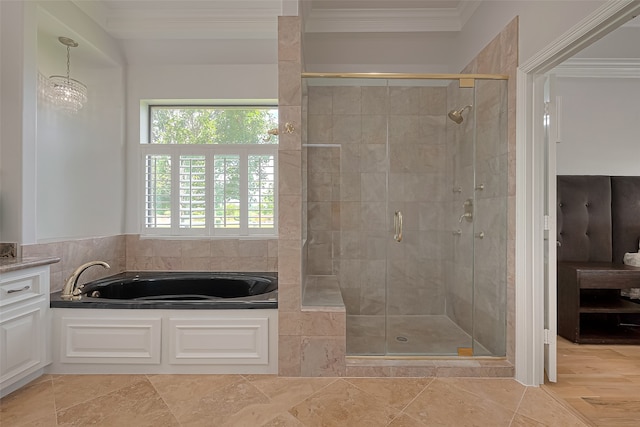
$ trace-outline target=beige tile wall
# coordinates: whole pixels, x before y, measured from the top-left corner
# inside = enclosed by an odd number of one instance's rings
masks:
[[[306,93],[301,80],[302,64],[301,19],[297,17],[279,17],[279,108],[281,127],[288,122],[293,124],[296,129],[285,144],[282,139],[279,148],[279,224],[280,230],[278,267],[279,281],[279,374],[286,376],[344,376],[346,347],[345,334],[345,312],[303,307],[301,300],[304,272],[303,268],[318,269],[329,269],[328,249],[332,238],[331,231],[334,208],[330,203],[313,201],[320,194],[307,194],[306,179],[321,180],[329,178],[325,176],[309,177],[307,173],[307,150],[301,146],[307,132],[312,133],[313,129],[301,130],[304,124],[302,116],[310,106],[304,105]],[[324,260],[309,266],[304,264],[303,255],[307,250],[324,254]],[[320,203],[313,206],[313,214],[306,218],[301,208],[311,203]],[[322,192],[333,191],[332,186],[318,189]],[[309,236],[303,228],[307,220],[309,224]]]
[[[308,148],[309,219],[308,274],[334,274],[338,277],[348,313],[376,323],[374,316],[384,315],[386,275],[390,276],[389,306],[392,314],[442,314],[444,310],[442,272],[438,265],[443,255],[440,242],[443,236],[444,214],[445,133],[446,89],[442,87],[314,86],[309,88],[309,144],[330,144],[329,146]],[[403,211],[406,234],[402,244],[392,243],[392,217],[395,210]],[[416,264],[434,266],[428,269],[415,269]],[[387,182],[387,159],[390,164],[389,182]],[[387,153],[387,125],[389,137],[389,153]],[[387,184],[389,192],[387,205]]]
[[[50,268],[51,273],[50,288],[52,293],[62,289],[65,281],[73,272],[77,268],[87,262],[97,260],[105,261],[110,265],[110,269],[105,269],[100,266],[91,267],[82,274],[79,283],[84,283],[124,271],[126,264],[126,243],[124,235],[80,239],[40,244],[22,245],[22,253],[23,257],[55,256],[60,258],[60,262],[52,264]]]
[[[500,201],[506,205],[507,226],[506,235],[506,255],[505,259],[506,269],[506,292],[505,296],[507,310],[505,318],[506,326],[506,357],[511,363],[515,363],[515,216],[516,172],[515,168],[516,126],[516,78],[518,62],[518,18],[516,17],[487,45],[462,72],[466,73],[503,74],[509,77],[507,85],[507,109],[506,152],[502,149],[496,157],[488,155],[486,165],[486,172],[500,171],[501,174],[506,167],[507,176],[506,200]],[[496,322],[496,317],[492,315],[492,309],[490,304],[480,301],[480,311],[477,318],[488,326]],[[480,273],[480,279],[489,287],[496,285],[498,277],[492,274],[488,264],[485,271]],[[495,245],[486,250],[498,250]],[[498,206],[497,209],[503,210],[503,206]]]
[[[26,245],[22,246],[23,256],[55,256],[61,258],[60,262],[51,265],[51,292],[61,290],[65,281],[78,266],[90,261],[99,260],[107,262],[111,268],[93,267],[85,271],[81,277],[79,283],[84,283],[124,271],[150,271],[173,270],[196,271],[237,271],[258,272],[277,271],[278,244],[276,239],[243,240],[233,239],[172,240],[148,238],[142,238],[138,235],[120,235],[114,236],[72,240],[41,244]]]
[[[447,312],[450,318],[476,339],[489,352],[481,353],[476,348],[476,355],[505,355],[506,300],[507,210],[507,82],[499,80],[476,80],[474,88],[459,88],[457,83],[449,86],[450,99],[449,109],[458,109],[465,105],[473,104],[473,109],[464,113],[465,120],[459,125],[449,121],[448,144],[448,165],[452,179],[450,188],[460,187],[461,193],[451,192],[450,229],[460,229],[461,234],[450,240],[452,249],[451,256],[447,258]],[[459,216],[464,212],[463,202],[467,199],[473,200],[473,222],[458,221]],[[485,237],[479,238],[477,233],[481,233]],[[474,188],[482,184],[482,189]]]

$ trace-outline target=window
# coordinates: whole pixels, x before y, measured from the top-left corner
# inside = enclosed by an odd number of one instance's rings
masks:
[[[141,144],[144,191],[143,196],[143,234],[176,235],[229,235],[240,236],[276,234],[277,156],[278,137],[273,130],[278,128],[278,110],[272,107],[149,106],[149,142]]]

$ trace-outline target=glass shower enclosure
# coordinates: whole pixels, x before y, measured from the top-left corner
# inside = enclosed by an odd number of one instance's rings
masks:
[[[337,280],[347,314],[347,355],[388,356],[504,356],[506,351],[507,217],[508,186],[507,125],[507,81],[505,76],[467,75],[436,76],[364,75],[309,75],[304,76],[306,132],[303,138],[306,218],[306,281]]]

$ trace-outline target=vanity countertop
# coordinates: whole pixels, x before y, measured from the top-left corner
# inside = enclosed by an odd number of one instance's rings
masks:
[[[52,264],[56,263],[60,261],[60,257],[19,257],[17,258],[0,258],[0,274],[23,269],[44,265]]]

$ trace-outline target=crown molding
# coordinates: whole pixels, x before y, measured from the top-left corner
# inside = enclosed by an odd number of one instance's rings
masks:
[[[629,21],[628,16],[640,14],[640,2],[636,0],[619,0],[606,3],[543,49],[517,67],[527,74],[532,73],[545,73],[556,67],[611,31]]]
[[[213,1],[204,2],[188,1],[181,8],[180,1],[159,2],[155,7],[152,2],[119,2],[115,0],[101,1],[71,0],[75,5],[116,39],[236,39],[277,38],[277,16],[302,14],[305,22],[305,31],[310,33],[407,32],[459,32],[482,2],[475,0],[455,2],[456,7],[380,8],[329,8],[314,7],[314,1],[280,0]]]
[[[640,59],[633,58],[605,59],[574,58],[566,61],[554,68],[551,73],[558,77],[587,78],[640,78]]]
[[[268,0],[261,3],[262,7],[249,8],[246,2],[238,2],[235,8],[210,7],[216,3],[206,3],[209,7],[192,8],[117,8],[111,9],[97,2],[73,0],[74,4],[101,26],[112,36],[119,39],[273,39],[277,39],[277,20],[282,11],[282,2]]]
[[[480,1],[470,1],[466,0],[458,3],[456,8],[403,8],[371,9],[313,9],[313,2],[310,2],[305,13],[305,31],[310,33],[351,32],[439,32],[460,31],[480,5]]]

